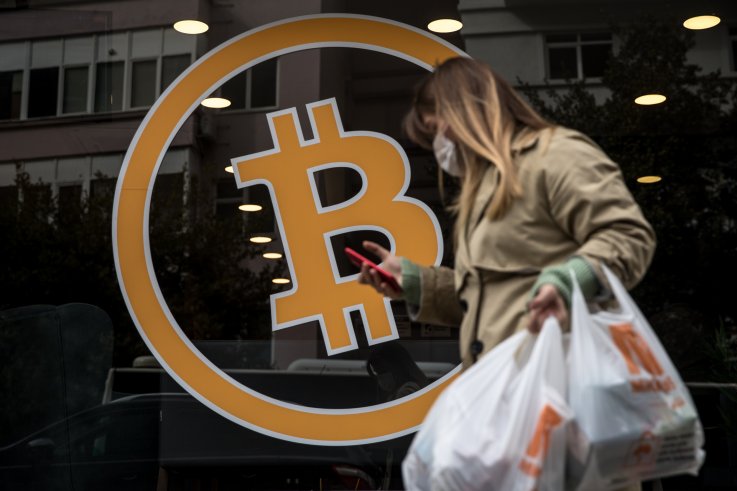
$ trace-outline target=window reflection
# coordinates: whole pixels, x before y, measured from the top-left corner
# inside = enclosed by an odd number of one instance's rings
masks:
[[[21,100],[23,73],[22,71],[14,71],[10,72],[0,72],[0,120],[7,119],[12,120],[16,120],[20,118],[21,106]]]
[[[65,68],[64,74],[63,113],[82,113],[87,112],[88,104],[87,104],[89,69],[86,65],[79,67],[75,67]]]
[[[0,43],[0,120],[18,120],[93,113],[105,113],[150,107],[163,90],[185,69],[190,65],[195,55],[194,40],[168,28],[161,28],[69,37],[20,43]],[[25,78],[29,81],[24,89]]]
[[[190,65],[190,55],[172,55],[162,57],[162,70],[160,91],[162,92]]]
[[[30,72],[28,118],[51,116],[57,114],[57,90],[59,79],[59,67],[32,69]]]
[[[612,51],[612,36],[608,33],[583,33],[581,34],[550,34],[545,36],[547,55],[547,78],[551,80],[571,80],[587,78],[598,78],[602,76]]]
[[[223,85],[222,96],[230,100],[231,104],[225,111],[273,108],[277,106],[277,87],[278,59],[275,58],[258,64],[252,68],[235,76]]]
[[[95,112],[108,112],[122,109],[123,99],[123,78],[124,62],[105,62],[96,64],[95,103]]]

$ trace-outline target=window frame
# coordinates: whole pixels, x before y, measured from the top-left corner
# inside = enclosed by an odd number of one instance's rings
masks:
[[[25,74],[25,69],[12,69],[10,70],[3,70],[3,73],[9,73],[13,74],[20,73],[21,80],[20,85],[21,85],[20,94],[20,103],[19,107],[18,118],[12,118],[4,119],[0,119],[3,122],[7,121],[11,122],[16,121],[20,121],[23,110],[23,98],[24,94]],[[12,78],[11,81],[11,105],[12,103],[12,93],[13,95],[12,86]]]
[[[163,92],[161,87],[163,64],[163,58],[167,56],[189,56],[188,66],[196,60],[196,44],[187,47],[186,51],[182,49],[167,49],[164,44],[165,30],[174,30],[169,26],[159,26],[142,29],[134,29],[96,33],[77,34],[53,39],[60,39],[62,57],[57,64],[48,67],[58,69],[56,110],[54,115],[35,117],[28,117],[30,101],[30,73],[32,69],[32,51],[34,42],[49,41],[49,39],[32,39],[23,41],[23,66],[11,71],[21,72],[21,89],[20,116],[16,119],[1,119],[0,123],[10,123],[42,120],[53,118],[88,116],[122,113],[147,109],[151,106],[132,106],[133,62],[156,60],[155,101]],[[123,84],[121,108],[110,111],[95,111],[97,68],[99,63],[114,63],[123,62]],[[86,111],[64,113],[64,93],[66,81],[66,69],[71,68],[81,68],[86,67],[88,71],[87,76]],[[162,41],[155,55],[133,57],[132,53],[133,33],[139,30],[158,30]],[[65,45],[68,40],[81,37],[90,37],[92,43],[90,59],[86,62],[65,62]],[[99,57],[100,43],[116,34],[125,34],[126,54],[117,58]]]
[[[277,57],[275,60],[275,85],[276,89],[275,94],[275,104],[271,106],[252,107],[251,100],[253,67],[252,67],[245,71],[246,75],[245,92],[245,108],[236,108],[232,109],[228,108],[223,108],[221,114],[243,114],[265,112],[273,111],[279,109],[280,105],[280,93],[279,89],[281,86],[280,80],[281,76],[280,64],[281,66],[281,58]],[[244,72],[240,72],[234,76],[238,76]],[[221,88],[227,82],[227,81],[221,84]]]
[[[154,61],[156,64],[156,69],[154,82],[156,85],[154,88],[154,100],[151,105],[152,105],[160,95],[159,86],[160,88],[161,72],[162,67],[161,54],[157,57],[150,57],[132,58],[129,60],[130,64],[130,69],[128,70],[127,79],[125,82],[125,88],[128,92],[128,96],[124,95],[124,101],[127,100],[128,104],[128,111],[141,110],[150,108],[150,105],[138,106],[133,106],[133,65],[138,62]]]
[[[94,82],[91,64],[74,63],[68,65],[64,64],[60,67],[61,73],[59,85],[59,91],[60,91],[57,117],[82,115],[91,113],[93,100],[90,98],[93,96],[92,85]],[[87,68],[87,89],[85,105],[85,111],[81,112],[64,112],[64,91],[66,87],[66,70],[74,68]]]
[[[19,173],[28,172],[28,167],[40,162],[53,162],[53,177],[46,179],[41,179],[41,184],[48,185],[53,199],[57,199],[59,195],[59,188],[66,186],[82,185],[82,199],[91,195],[93,182],[98,180],[113,179],[117,181],[126,153],[114,152],[88,154],[38,159],[1,161],[0,166],[13,166],[16,177]],[[173,158],[177,163],[182,159],[181,167],[177,164],[166,169],[160,168],[157,176],[167,174],[182,174],[183,184],[182,192],[183,200],[183,206],[187,206],[190,182],[192,177],[189,169],[195,157],[191,147],[177,147],[167,149],[165,157]],[[59,167],[65,165],[65,161],[84,158],[84,165],[87,170],[84,178],[60,179]],[[114,157],[116,164],[121,166],[112,174],[104,173],[98,178],[94,161],[95,157]],[[22,192],[18,189],[19,203],[22,203]],[[32,182],[36,184],[37,180],[32,178]],[[166,164],[162,160],[162,166]]]
[[[600,83],[603,77],[586,77],[583,72],[583,61],[582,46],[607,45],[611,46],[612,52],[614,51],[615,41],[613,34],[607,31],[596,31],[574,32],[565,31],[567,32],[547,32],[542,34],[543,46],[545,61],[545,80],[549,82],[560,83],[566,83],[569,81],[580,81],[584,80],[593,83]],[[574,47],[576,55],[576,77],[568,79],[562,78],[554,78],[551,76],[550,57],[550,48],[569,48]],[[592,34],[609,35],[609,40],[582,41],[581,36]],[[556,35],[566,35],[575,36],[575,41],[557,41],[549,42],[547,37]]]

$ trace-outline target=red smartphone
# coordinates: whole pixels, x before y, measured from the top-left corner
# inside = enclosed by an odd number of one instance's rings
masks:
[[[364,262],[365,263],[379,274],[383,281],[390,285],[394,289],[398,291],[402,291],[401,287],[396,280],[394,276],[357,252],[349,247],[345,247],[344,251],[352,263],[360,268]]]

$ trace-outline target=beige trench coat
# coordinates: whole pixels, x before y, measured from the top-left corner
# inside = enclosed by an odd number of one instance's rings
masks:
[[[458,241],[454,268],[438,267],[421,267],[421,304],[410,313],[416,321],[460,327],[460,348],[464,367],[473,363],[469,348],[474,338],[474,326],[478,325],[478,336],[486,352],[515,332],[526,328],[528,323],[526,307],[531,289],[543,267],[561,264],[574,255],[584,258],[592,265],[602,285],[608,285],[599,267],[604,262],[631,289],[644,275],[653,257],[655,246],[655,235],[626,186],[619,168],[597,145],[584,135],[573,130],[559,127],[539,133],[537,138],[513,145],[513,152],[523,193],[502,219],[491,221],[483,215],[497,186],[498,171],[491,165],[481,184],[466,232]]]

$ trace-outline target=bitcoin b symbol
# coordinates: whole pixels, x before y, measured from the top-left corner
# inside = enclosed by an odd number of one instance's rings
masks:
[[[330,241],[330,236],[356,230],[380,230],[389,235],[394,254],[408,257],[421,264],[437,264],[442,256],[442,240],[436,217],[426,205],[405,195],[409,182],[410,170],[406,155],[397,142],[382,134],[362,131],[346,132],[343,128],[334,98],[307,105],[315,139],[305,142],[300,129],[295,108],[268,114],[268,121],[274,143],[274,149],[232,159],[237,187],[265,184],[269,187],[292,276],[293,289],[271,296],[272,330],[278,330],[315,320],[319,321],[328,354],[334,354],[358,348],[349,313],[360,310],[369,345],[398,338],[389,299],[383,298],[368,286],[358,284],[354,277],[339,278]],[[322,208],[313,180],[315,171],[335,166],[351,167],[358,170],[363,180],[362,192],[345,203]]]

